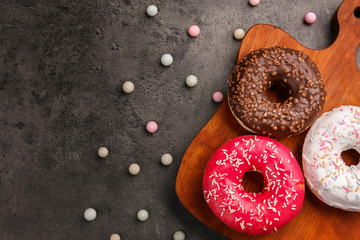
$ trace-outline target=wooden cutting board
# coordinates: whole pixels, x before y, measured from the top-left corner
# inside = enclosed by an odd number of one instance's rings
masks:
[[[187,149],[180,166],[176,182],[176,192],[183,205],[195,216],[209,227],[231,239],[318,239],[360,239],[360,213],[348,212],[327,206],[315,197],[307,187],[304,203],[300,214],[284,227],[274,234],[255,236],[245,235],[229,228],[214,215],[203,198],[202,189],[202,178],[204,169],[208,160],[214,151],[228,140],[238,136],[250,134],[240,126],[231,114],[226,99],[222,104],[214,116],[198,134]],[[324,112],[343,105],[353,105],[360,106],[360,73],[356,63],[356,54],[360,41],[360,4],[360,0],[345,0],[340,6],[335,16],[338,33],[336,40],[330,47],[320,50],[314,50],[304,47],[288,34],[279,28],[269,25],[255,25],[247,33],[242,42],[238,55],[238,61],[249,52],[260,48],[276,46],[284,46],[305,52],[317,65],[323,77],[328,95],[324,108]],[[301,167],[301,155],[303,142],[306,132],[299,135],[287,138],[275,139],[288,147],[294,154]]]

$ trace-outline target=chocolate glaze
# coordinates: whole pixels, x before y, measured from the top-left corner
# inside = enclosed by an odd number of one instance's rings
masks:
[[[324,106],[326,93],[324,84],[318,68],[306,54],[299,51],[283,47],[276,46],[277,47],[256,50],[245,56],[234,69],[229,77],[228,88],[228,99],[230,108],[234,116],[250,129],[260,134],[275,137],[283,137],[297,134],[307,129],[320,114]],[[280,100],[276,101],[269,97],[270,87],[285,92],[277,92],[280,96]]]

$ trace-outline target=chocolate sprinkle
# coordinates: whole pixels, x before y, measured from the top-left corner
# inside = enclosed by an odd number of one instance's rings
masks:
[[[236,118],[240,121],[248,128],[260,134],[275,137],[283,137],[298,134],[307,129],[320,114],[324,106],[326,93],[323,80],[317,67],[313,61],[304,53],[289,48],[276,46],[277,47],[256,50],[245,56],[234,69],[229,77],[228,88],[228,99],[230,108]],[[273,87],[278,95],[286,97],[276,101],[267,94]]]

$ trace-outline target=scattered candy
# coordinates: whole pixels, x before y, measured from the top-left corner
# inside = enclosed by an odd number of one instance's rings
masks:
[[[112,234],[110,238],[110,240],[121,240],[121,238],[119,234]]]
[[[260,0],[249,0],[250,5],[255,6],[259,4],[260,2]]]
[[[197,85],[198,81],[197,77],[193,75],[189,75],[188,77],[187,75],[186,82],[187,86],[191,87],[195,87]]]
[[[147,10],[147,14],[152,17],[156,15],[158,12],[158,10],[156,6],[155,5],[152,5],[148,6]]]
[[[185,240],[185,235],[182,231],[178,231],[176,232],[175,232],[173,236],[174,240]]]
[[[161,161],[163,165],[170,165],[172,163],[173,159],[172,155],[171,155],[167,153],[165,154],[163,154],[161,158]]]
[[[134,84],[130,81],[126,81],[123,85],[123,91],[126,93],[130,93],[134,91]]]
[[[239,28],[240,29],[236,29],[234,32],[234,35],[235,39],[239,40],[243,39],[245,35],[245,31],[244,30]]]
[[[108,149],[105,147],[100,147],[98,150],[98,155],[103,158],[107,157],[108,155]]]
[[[92,221],[96,218],[97,214],[95,210],[96,209],[90,208],[89,208],[85,210],[84,214],[84,218],[88,221]]]
[[[214,93],[213,96],[213,100],[216,102],[221,102],[223,98],[223,94],[220,92],[218,91]]]
[[[130,165],[129,168],[129,173],[133,175],[137,175],[140,171],[140,166],[138,164],[134,163]]]
[[[307,14],[306,12],[305,18],[305,22],[309,24],[311,24],[315,22],[316,20],[316,14],[313,12],[308,12]]]
[[[158,129],[158,124],[154,121],[149,121],[146,125],[146,127],[147,131],[151,133],[155,133]]]
[[[140,221],[146,221],[148,219],[149,215],[149,213],[145,210],[144,209],[139,211],[138,210],[137,217]]]
[[[173,61],[173,57],[169,54],[164,54],[161,58],[161,63],[165,66],[169,66],[171,65]]]
[[[188,31],[190,36],[195,37],[199,35],[200,33],[200,28],[198,26],[194,25],[190,26]]]

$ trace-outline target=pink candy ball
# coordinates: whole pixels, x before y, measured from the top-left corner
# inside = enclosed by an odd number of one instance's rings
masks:
[[[213,100],[216,102],[221,102],[223,98],[223,94],[220,92],[218,91],[214,93],[213,96]]]
[[[305,18],[305,22],[309,24],[311,24],[315,22],[316,20],[316,14],[312,12],[308,12],[307,14],[306,12]]]
[[[158,129],[158,124],[154,121],[149,121],[146,125],[146,127],[147,131],[151,133],[155,133]]]
[[[195,37],[199,35],[200,33],[200,28],[198,26],[194,25],[190,26],[188,31],[190,36]]]
[[[255,6],[259,4],[260,2],[260,0],[249,0],[250,5]]]

